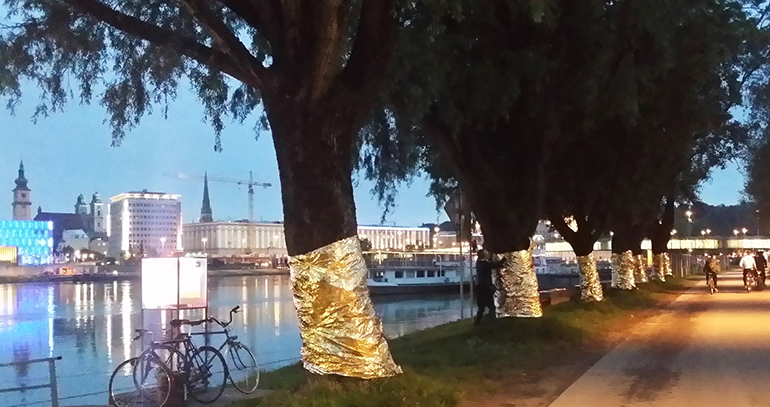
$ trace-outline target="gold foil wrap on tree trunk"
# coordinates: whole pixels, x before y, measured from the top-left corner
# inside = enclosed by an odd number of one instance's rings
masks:
[[[647,270],[647,263],[645,255],[641,254],[635,256],[634,263],[635,268],[634,273],[635,284],[644,283],[648,283]]]
[[[577,260],[582,278],[580,286],[581,290],[581,300],[586,302],[601,301],[603,300],[603,293],[598,273],[596,261],[593,254],[582,256],[577,256]]]
[[[654,279],[659,280],[657,281],[665,282],[665,276],[664,269],[661,262],[662,256],[661,254],[653,254],[653,263]]]
[[[613,278],[611,287],[626,290],[631,290],[635,288],[634,277],[634,257],[631,251],[626,251],[620,254],[614,253],[612,255],[612,274]]]
[[[668,253],[664,252],[665,253],[661,253],[661,267],[665,276],[669,276],[673,277],[673,273],[671,265],[670,257]]]
[[[497,274],[496,283],[497,287],[496,298],[496,309],[498,317],[542,317],[542,311],[538,282],[536,277],[532,253],[532,246],[530,249],[504,253],[503,265]]]
[[[375,313],[369,294],[366,279],[368,271],[362,253],[358,236],[353,236],[328,245],[306,254],[290,257],[291,278],[295,307],[297,311],[303,344],[301,354],[305,369],[315,374],[344,376],[366,379],[389,377],[402,373],[401,368],[392,359],[387,342],[383,334],[381,322]]]

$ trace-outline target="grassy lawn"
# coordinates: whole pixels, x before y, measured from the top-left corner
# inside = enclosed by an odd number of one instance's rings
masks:
[[[275,391],[262,399],[238,403],[238,407],[257,406],[370,407],[403,406],[437,407],[459,405],[465,397],[497,392],[506,385],[501,378],[535,372],[554,364],[590,345],[609,331],[628,325],[634,313],[649,312],[669,301],[684,289],[694,284],[694,279],[671,279],[666,284],[652,283],[635,292],[608,292],[606,301],[601,303],[565,303],[546,308],[544,317],[539,319],[504,319],[483,321],[481,328],[474,328],[469,320],[455,322],[418,332],[389,341],[395,360],[404,368],[404,374],[398,377],[371,381],[313,376],[305,372],[299,364],[264,373],[259,387]]]

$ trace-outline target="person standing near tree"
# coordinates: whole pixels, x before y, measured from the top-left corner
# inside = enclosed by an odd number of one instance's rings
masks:
[[[491,317],[494,318],[496,310],[494,300],[494,296],[496,289],[493,280],[492,274],[493,270],[502,266],[503,260],[497,262],[493,262],[489,253],[485,248],[477,251],[477,257],[476,269],[478,282],[477,291],[477,302],[478,310],[474,321],[474,325],[479,326],[485,310],[488,309]]]

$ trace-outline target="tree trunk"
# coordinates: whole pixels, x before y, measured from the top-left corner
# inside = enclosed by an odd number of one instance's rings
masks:
[[[305,368],[311,372],[368,379],[392,376],[402,372],[392,360],[379,318],[375,314],[366,283],[368,273],[357,235],[357,226],[352,181],[354,136],[358,128],[357,115],[348,113],[345,105],[319,102],[301,103],[265,98],[265,104],[270,120],[280,173],[287,247],[291,260],[291,281],[303,345],[301,353]]]
[[[625,290],[631,290],[635,288],[634,273],[634,263],[632,251],[630,249],[630,242],[631,226],[624,226],[626,227],[616,228],[612,241],[612,287]]]
[[[574,231],[567,225],[563,218],[554,212],[549,218],[556,229],[571,246],[576,255],[581,275],[581,300],[588,302],[599,301],[603,301],[603,293],[597,269],[596,260],[592,254],[594,245],[598,239],[598,234],[587,228],[581,229]]]
[[[675,213],[674,199],[670,197],[667,200],[662,217],[658,223],[654,224],[651,231],[652,251],[654,255],[661,254],[667,251],[667,246],[671,238],[671,233],[674,227]]]

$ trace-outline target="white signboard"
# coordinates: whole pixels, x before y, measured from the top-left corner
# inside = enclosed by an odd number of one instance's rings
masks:
[[[207,265],[205,259],[187,258],[144,258],[142,262],[141,285],[143,309],[172,309],[203,308],[207,306]]]

